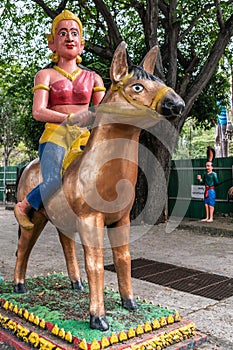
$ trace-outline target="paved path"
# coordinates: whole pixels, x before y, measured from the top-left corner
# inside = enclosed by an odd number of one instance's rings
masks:
[[[194,269],[229,277],[233,277],[232,267],[233,263],[233,218],[220,218],[209,226],[201,224],[196,220],[189,220],[188,227],[186,222],[181,223],[180,227],[167,234],[166,223],[151,227],[145,225],[132,228],[133,241],[131,245],[132,258],[144,258]],[[193,320],[196,324],[197,329],[209,336],[209,342],[201,346],[201,349],[233,350],[233,296],[219,302],[215,300],[194,295],[139,280],[133,278],[134,291],[135,295],[173,309],[177,309],[183,317],[187,317]],[[31,276],[55,272],[66,272],[65,262],[55,229],[49,223],[33,249],[33,254],[30,258],[27,274]],[[0,239],[1,243],[0,266],[0,273],[5,279],[12,280],[15,261],[15,254],[17,239],[17,225],[12,211],[0,207]],[[117,289],[116,273],[105,271],[105,284],[112,288]],[[82,248],[77,241],[77,253],[84,280],[85,276]],[[111,251],[107,245],[105,252],[105,264],[112,264]],[[216,233],[216,228],[219,224],[222,231]],[[227,227],[232,233],[227,232]]]

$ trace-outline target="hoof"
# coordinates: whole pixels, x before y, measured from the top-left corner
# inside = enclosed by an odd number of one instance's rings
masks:
[[[72,289],[78,291],[82,291],[80,292],[84,291],[84,286],[81,280],[79,281],[71,282]]]
[[[127,299],[121,299],[122,303],[122,307],[128,310],[129,311],[133,311],[137,310],[138,306],[135,300],[134,299],[130,299],[126,300]]]
[[[101,331],[105,331],[109,329],[109,325],[107,320],[105,316],[95,317],[97,316],[90,315],[90,328],[93,329],[99,330]]]
[[[14,293],[20,294],[24,294],[27,293],[27,289],[25,283],[18,283],[14,285]]]

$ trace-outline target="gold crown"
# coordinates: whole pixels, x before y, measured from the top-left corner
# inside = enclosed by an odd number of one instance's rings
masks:
[[[59,22],[63,20],[72,20],[76,21],[78,25],[80,30],[80,34],[82,43],[84,43],[84,38],[82,38],[82,23],[79,18],[70,11],[69,10],[65,10],[55,17],[52,23],[52,33],[50,34],[46,34],[46,37],[48,41],[52,41],[55,35],[55,32]]]

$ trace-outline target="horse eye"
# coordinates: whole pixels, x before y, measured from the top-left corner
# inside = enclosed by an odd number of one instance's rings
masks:
[[[135,91],[133,92],[140,93],[144,88],[142,84],[141,84],[136,84],[132,86],[132,89]]]

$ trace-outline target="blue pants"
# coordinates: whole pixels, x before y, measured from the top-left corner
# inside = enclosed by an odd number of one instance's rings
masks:
[[[40,163],[43,181],[30,192],[26,197],[31,206],[36,210],[39,210],[48,200],[60,187],[62,183],[61,172],[63,160],[66,152],[66,149],[51,142],[47,142],[39,145],[39,153]]]
[[[216,193],[214,189],[209,189],[208,192],[208,197],[206,198],[204,198],[204,204],[208,204],[207,205],[215,207]]]

